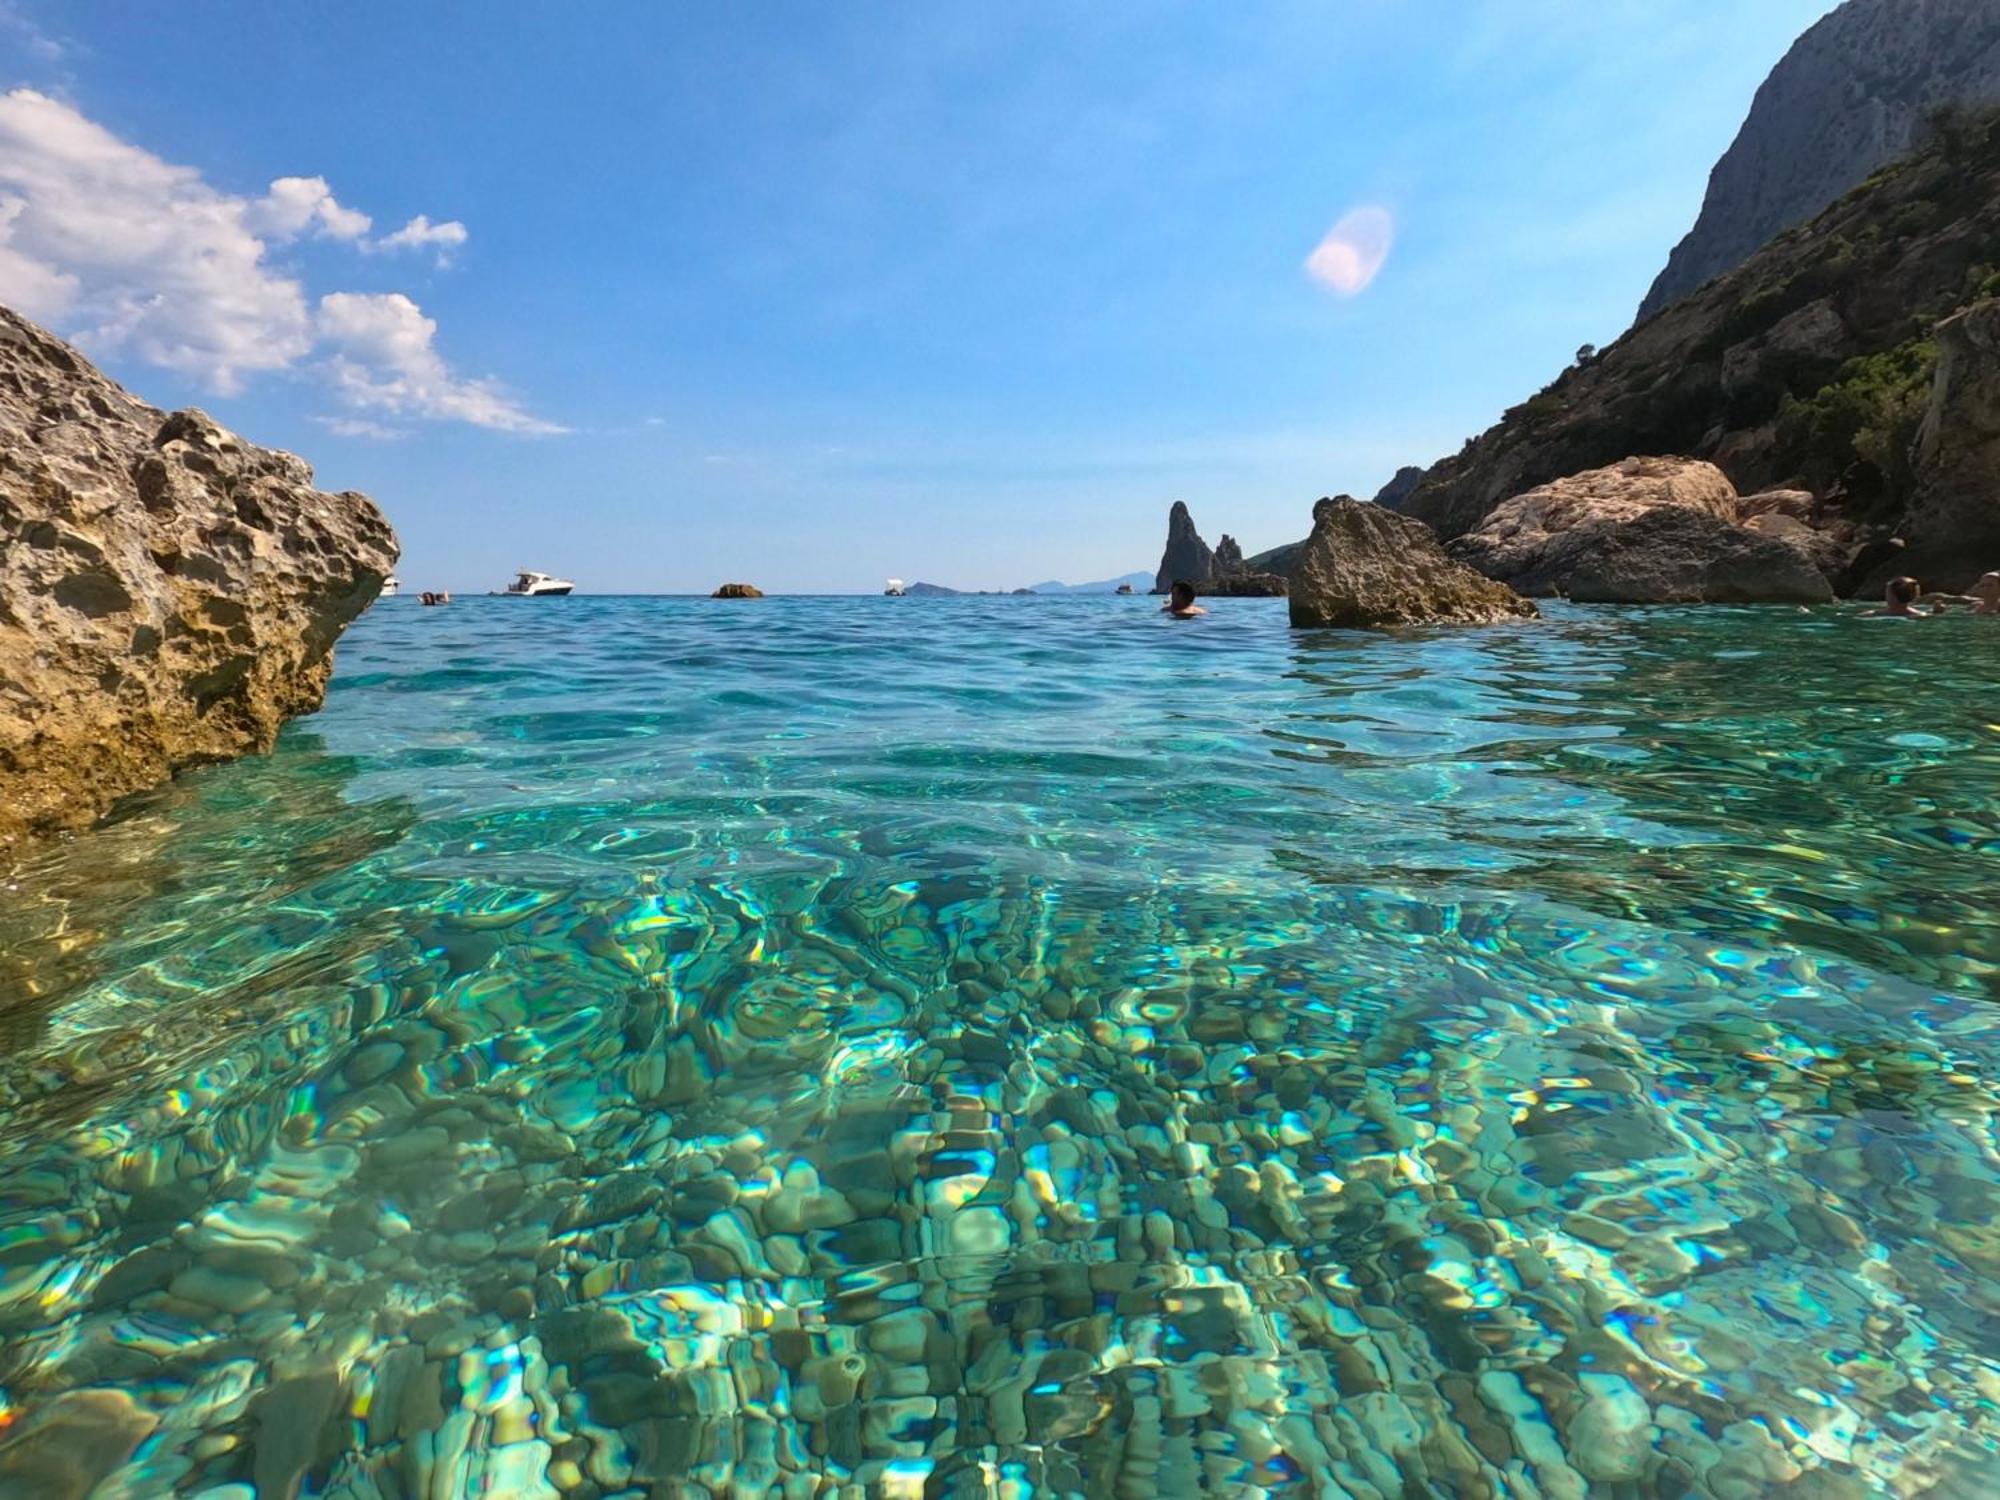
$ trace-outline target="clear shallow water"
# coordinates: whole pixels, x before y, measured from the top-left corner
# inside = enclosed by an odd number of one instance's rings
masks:
[[[642,1494],[1985,1495],[2000,1489],[2000,1157],[1994,1132],[2000,944],[2000,632],[1970,619],[1878,626],[1826,611],[1561,611],[1541,625],[1393,638],[1289,632],[1270,601],[1226,601],[1204,622],[1160,621],[1149,600],[390,602],[349,633],[325,712],[291,727],[275,755],[189,775],[90,837],[39,855],[0,890],[0,1494],[421,1496]]]

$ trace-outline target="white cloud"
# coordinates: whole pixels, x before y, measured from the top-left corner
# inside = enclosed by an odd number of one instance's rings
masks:
[[[333,354],[328,366],[337,390],[352,406],[404,416],[461,421],[494,429],[531,434],[554,434],[566,430],[532,416],[492,381],[457,377],[434,349],[436,324],[405,294],[337,292],[321,298],[317,323],[320,337]]]
[[[408,435],[407,430],[393,427],[364,418],[329,416],[320,416],[311,419],[339,436],[380,441],[396,440]]]
[[[451,252],[464,245],[468,238],[468,231],[462,223],[454,220],[432,223],[427,215],[419,214],[411,219],[399,230],[363,245],[365,249],[377,251],[435,247],[437,263],[441,266],[449,263]]]
[[[284,177],[273,181],[265,198],[251,205],[250,219],[263,231],[278,240],[294,239],[316,225],[319,234],[338,240],[359,240],[373,224],[370,215],[339,205],[324,177]]]
[[[530,415],[494,382],[455,375],[435,346],[436,325],[408,297],[394,293],[336,293],[320,298],[316,310],[296,271],[273,263],[268,252],[310,235],[367,250],[430,247],[442,257],[467,239],[463,224],[418,216],[395,233],[370,241],[371,218],[339,202],[322,176],[282,176],[260,198],[221,192],[191,168],[175,165],[123,140],[61,101],[25,87],[0,96],[0,300],[103,353],[123,355],[184,374],[228,395],[256,373],[303,367],[326,375],[350,407],[530,434],[563,430]]]
[[[71,330],[93,347],[123,353],[200,378],[221,392],[236,391],[245,373],[286,367],[305,355],[311,344],[310,318],[300,283],[263,262],[265,246],[247,223],[247,201],[216,192],[191,169],[174,166],[115,137],[66,104],[22,88],[0,97],[0,298]]]
[[[1305,261],[1305,269],[1312,278],[1343,296],[1356,296],[1372,283],[1388,259],[1395,237],[1395,224],[1389,212],[1380,206],[1364,205],[1349,212],[1330,230]]]

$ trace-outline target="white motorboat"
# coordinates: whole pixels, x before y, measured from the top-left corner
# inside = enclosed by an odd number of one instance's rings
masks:
[[[516,580],[503,590],[494,592],[499,595],[521,597],[562,596],[570,594],[575,586],[573,581],[531,570],[519,570]]]
[[[891,578],[886,581],[886,586],[884,592],[886,596],[904,596],[907,592],[906,585],[902,579]]]
[[[393,575],[385,577],[379,592],[378,597],[384,598],[397,596],[400,591],[400,580]]]

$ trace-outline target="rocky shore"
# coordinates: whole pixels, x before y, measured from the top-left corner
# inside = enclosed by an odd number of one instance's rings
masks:
[[[158,784],[179,769],[269,748],[287,718],[319,707],[330,675],[334,642],[374,597],[399,555],[393,530],[365,495],[321,493],[303,459],[246,443],[195,409],[163,414],[111,383],[72,347],[0,308],[0,851],[30,836],[87,826],[123,796]]]
[[[1975,497],[2000,490],[2000,450],[1989,440],[2000,370],[1988,338],[2000,285],[1992,250],[2000,235],[2000,116],[1952,122],[1909,158],[1883,170],[1807,223],[1782,234],[1733,269],[1646,320],[1605,350],[1583,349],[1574,365],[1395,499],[1397,508],[1430,524],[1448,543],[1480,530],[1515,498],[1572,476],[1672,454],[1711,464],[1744,496],[1786,490],[1809,492],[1815,562],[1838,595],[1878,593],[1886,576],[1911,572],[1932,588],[1958,589],[2000,563],[2000,529]],[[1709,527],[1713,541],[1747,557],[1741,536]],[[1690,544],[1698,522],[1673,518]]]

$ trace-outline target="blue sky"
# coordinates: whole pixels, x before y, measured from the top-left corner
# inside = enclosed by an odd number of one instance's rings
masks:
[[[888,574],[973,588],[1109,576],[1156,563],[1171,500],[1185,499],[1211,542],[1226,529],[1252,551],[1301,536],[1317,495],[1372,492],[1399,464],[1431,462],[1627,324],[1769,68],[1829,0],[1328,0],[1319,4],[859,5],[223,4],[146,8],[0,1],[0,299],[55,325],[155,405],[199,404],[250,438],[306,454],[325,486],[369,491],[400,528],[408,586],[485,589],[525,564],[572,575],[591,591],[695,591],[740,577],[772,590],[874,590]]]

